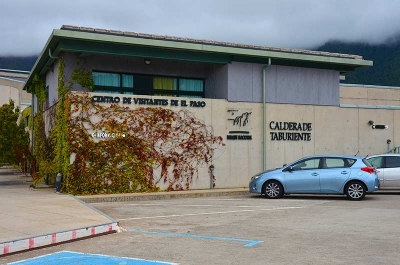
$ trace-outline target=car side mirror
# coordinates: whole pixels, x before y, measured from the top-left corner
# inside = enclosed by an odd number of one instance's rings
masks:
[[[283,167],[287,166],[287,164],[283,164]]]

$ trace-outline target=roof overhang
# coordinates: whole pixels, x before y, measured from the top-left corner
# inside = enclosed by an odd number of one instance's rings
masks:
[[[307,54],[284,51],[277,49],[278,51],[262,49],[237,47],[218,45],[211,43],[198,43],[181,41],[168,39],[147,38],[134,35],[118,35],[61,29],[55,29],[52,33],[37,60],[29,76],[24,89],[28,90],[35,74],[44,75],[60,54],[62,52],[68,52],[79,53],[81,57],[96,54],[141,57],[177,60],[208,63],[225,64],[235,61],[247,62],[263,64],[267,64],[270,57],[273,65],[278,65],[313,68],[337,70],[341,73],[352,72],[358,67],[374,65],[372,61],[364,60],[360,57],[339,57],[317,54],[313,55],[311,51]]]

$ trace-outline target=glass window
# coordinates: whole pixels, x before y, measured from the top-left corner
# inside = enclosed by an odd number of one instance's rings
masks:
[[[400,167],[400,156],[387,156],[386,159],[386,168],[393,168]]]
[[[345,165],[345,161],[341,158],[325,158],[324,165],[323,163],[323,168],[342,168],[346,167]]]
[[[149,76],[137,75],[136,75],[134,79],[134,85],[135,89],[142,90],[148,90],[148,91],[153,89],[153,78]]]
[[[347,162],[348,167],[350,167],[358,160],[354,159],[348,158],[347,159],[343,159]]]
[[[165,90],[176,90],[177,88],[177,81],[175,78],[159,77],[154,77],[153,80],[153,87],[154,89]]]
[[[93,72],[92,74],[93,80],[94,85],[101,86],[107,86],[116,87],[120,87],[120,74],[106,73]]]
[[[126,88],[133,88],[133,84],[134,78],[133,80],[133,75],[130,75],[122,74],[122,86]]]
[[[382,168],[383,162],[383,157],[375,157],[367,159],[368,161],[373,167],[378,168]]]
[[[203,80],[185,79],[179,79],[179,90],[182,91],[188,91],[199,92],[203,92]]]
[[[299,170],[303,170],[318,169],[319,168],[319,164],[320,160],[319,158],[313,158],[315,159],[310,159],[301,161],[292,166],[293,170],[295,171]]]
[[[92,74],[95,90],[94,91],[102,93],[111,93],[126,94],[145,95],[168,96],[175,97],[204,98],[204,80],[194,79],[155,76],[136,74],[137,75],[129,74],[108,73],[94,72]]]

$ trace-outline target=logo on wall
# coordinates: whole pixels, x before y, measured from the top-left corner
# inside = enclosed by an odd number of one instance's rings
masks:
[[[227,136],[227,140],[252,140],[252,136],[250,134],[250,130],[252,129],[251,124],[251,116],[252,112],[251,109],[237,109],[229,108],[227,109],[227,113],[228,127],[229,133]]]

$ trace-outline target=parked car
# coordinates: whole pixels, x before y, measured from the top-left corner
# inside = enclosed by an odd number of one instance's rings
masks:
[[[380,183],[374,168],[364,157],[352,156],[330,155],[317,155],[303,158],[281,168],[266,171],[253,176],[249,184],[249,189],[251,193],[265,194],[267,198],[274,199],[279,198],[285,194],[345,194],[349,200],[362,200],[366,194],[378,190]]]
[[[382,188],[400,188],[400,154],[381,154],[377,155],[373,155],[366,158],[370,164],[376,168],[377,174],[379,178]]]

